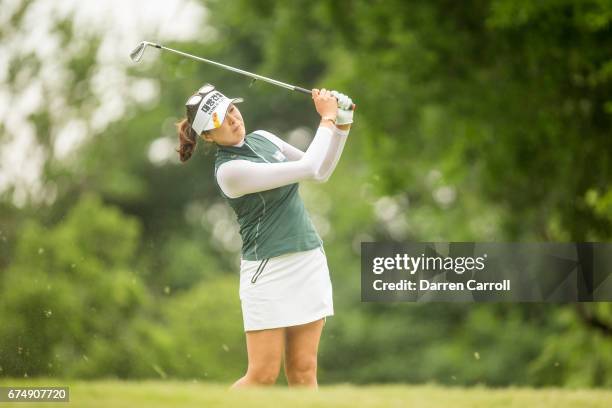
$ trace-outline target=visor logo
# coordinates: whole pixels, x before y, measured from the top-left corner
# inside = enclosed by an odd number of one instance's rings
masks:
[[[201,109],[204,113],[208,114],[216,108],[219,104],[223,98],[222,94],[218,92],[214,91],[209,97],[202,105]]]
[[[213,112],[212,118],[213,122],[215,128],[217,128],[221,127],[221,122],[220,124],[219,118],[217,112]]]

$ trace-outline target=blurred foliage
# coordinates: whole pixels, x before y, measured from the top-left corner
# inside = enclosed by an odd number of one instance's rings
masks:
[[[140,234],[140,225],[135,219],[126,218],[117,208],[105,208],[95,196],[85,195],[60,224],[48,229],[33,220],[24,223],[11,265],[2,274],[0,313],[3,323],[0,328],[0,343],[3,372],[7,374],[50,375],[64,372],[81,359],[87,360],[88,351],[96,342],[103,342],[111,348],[115,338],[120,335],[122,326],[151,301],[149,292],[133,266]]]
[[[359,248],[360,241],[610,241],[612,234],[611,138],[612,96],[612,0],[530,2],[521,0],[419,1],[203,1],[209,16],[201,25],[201,40],[167,45],[301,86],[336,88],[349,94],[357,102],[356,120],[342,160],[327,185],[302,184],[301,193],[325,242],[334,288],[336,315],[327,322],[320,350],[320,382],[438,382],[447,384],[612,386],[612,310],[608,304],[361,304]],[[213,184],[213,155],[200,153],[183,166],[176,161],[174,124],[183,114],[184,100],[204,82],[214,83],[228,95],[246,97],[242,109],[248,130],[267,129],[290,141],[299,141],[300,130],[312,132],[318,120],[309,98],[167,53],[147,52],[141,65],[130,66],[125,47],[126,65],[108,66],[98,60],[105,33],[79,33],[72,18],[48,18],[62,51],[51,61],[28,49],[7,54],[7,75],[1,88],[15,97],[39,79],[40,106],[26,118],[34,134],[32,152],[42,159],[41,187],[26,198],[12,185],[0,195],[0,376],[173,377],[231,381],[244,373],[246,358],[238,294],[238,225]],[[23,1],[0,27],[0,41],[11,44],[30,28],[24,18],[39,1]],[[59,140],[70,125],[82,130],[85,138],[67,154],[58,153]],[[23,136],[0,124],[0,146]],[[41,73],[53,67],[55,79]]]

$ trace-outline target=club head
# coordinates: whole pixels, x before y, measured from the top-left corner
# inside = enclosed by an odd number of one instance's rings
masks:
[[[146,49],[146,47],[150,45],[155,47],[158,48],[162,48],[158,45],[147,41],[142,41],[130,54],[130,58],[135,62],[139,62],[142,58]]]

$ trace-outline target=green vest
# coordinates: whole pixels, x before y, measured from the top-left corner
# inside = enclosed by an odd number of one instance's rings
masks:
[[[310,250],[322,245],[322,241],[313,224],[298,192],[298,183],[283,186],[273,189],[244,195],[237,198],[227,197],[221,190],[216,179],[216,172],[220,165],[231,160],[246,160],[259,163],[275,163],[287,161],[275,144],[263,136],[254,132],[245,136],[245,142],[241,147],[231,146],[218,146],[215,163],[215,182],[221,193],[235,212],[240,228],[240,234],[242,238],[242,259],[256,261],[277,256],[288,253]]]

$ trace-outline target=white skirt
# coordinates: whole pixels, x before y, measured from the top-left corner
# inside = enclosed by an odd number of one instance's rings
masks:
[[[240,295],[245,331],[268,329],[300,325],[318,320],[334,314],[331,282],[326,257],[322,246],[311,250],[286,254],[258,261],[241,260],[240,275]]]

